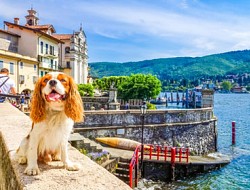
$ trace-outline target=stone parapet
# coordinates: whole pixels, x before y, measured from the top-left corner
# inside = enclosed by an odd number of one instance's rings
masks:
[[[148,110],[145,116],[144,129],[144,143],[151,144],[157,144],[161,145],[189,147],[193,155],[203,155],[208,153],[217,151],[217,130],[216,123],[217,119],[213,113],[213,109],[211,108],[191,109],[161,110]],[[79,132],[87,138],[106,137],[119,137],[126,138],[140,142],[141,142],[142,126],[142,119],[140,110],[106,110],[102,111],[85,111],[85,123],[77,123],[75,126],[75,131]]]
[[[61,162],[52,162],[47,165],[39,163],[39,167],[42,173],[36,176],[28,176],[23,174],[26,165],[20,165],[13,159],[15,151],[18,147],[22,139],[27,135],[31,128],[31,121],[27,116],[8,103],[1,103],[0,106],[0,158],[0,190],[24,189],[27,190],[47,190],[51,189],[56,190],[72,190],[70,189],[79,190],[111,190],[109,189],[126,190],[131,189],[130,187],[110,173],[102,167],[94,162],[74,148],[69,146],[69,156],[72,161],[77,162],[81,165],[81,169],[78,171],[68,171],[64,169]]]

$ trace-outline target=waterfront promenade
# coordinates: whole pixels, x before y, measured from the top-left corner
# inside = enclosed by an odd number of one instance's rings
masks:
[[[69,156],[72,161],[80,163],[81,167],[80,171],[68,171],[64,169],[61,162],[52,162],[48,165],[42,164],[38,164],[42,173],[37,176],[29,176],[22,174],[26,166],[20,165],[14,160],[13,154],[18,147],[22,139],[27,135],[31,128],[31,122],[28,116],[27,116],[9,103],[0,103],[0,117],[1,121],[0,130],[0,155],[2,159],[0,161],[0,189],[6,189],[45,190],[51,189],[56,190],[64,189],[65,190],[71,189],[78,190],[84,189],[85,190],[108,190],[112,189],[123,190],[127,190],[131,188],[102,167],[91,160],[86,156],[82,154],[73,147],[69,147]]]

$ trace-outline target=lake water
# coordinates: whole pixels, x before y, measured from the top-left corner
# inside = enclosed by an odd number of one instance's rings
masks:
[[[214,112],[218,120],[217,126],[218,130],[218,152],[222,153],[231,157],[231,163],[227,165],[219,170],[214,171],[194,177],[179,181],[168,184],[160,182],[156,182],[148,181],[144,180],[139,182],[139,185],[137,189],[158,190],[176,189],[180,190],[184,189],[193,190],[191,189],[220,190],[241,190],[250,189],[250,94],[215,94],[214,99]],[[232,143],[231,130],[232,121],[236,121],[236,143],[233,147],[231,144]]]

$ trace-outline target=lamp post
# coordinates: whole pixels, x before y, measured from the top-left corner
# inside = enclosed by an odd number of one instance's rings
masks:
[[[144,146],[144,124],[145,116],[147,109],[146,101],[143,101],[143,102],[140,108],[142,120],[142,124],[141,137],[141,174],[143,178],[144,175],[143,166],[143,162]]]

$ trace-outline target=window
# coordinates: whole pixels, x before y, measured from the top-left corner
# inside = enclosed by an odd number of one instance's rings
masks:
[[[53,55],[53,48],[50,44],[50,55]]]
[[[66,67],[69,68],[70,68],[70,61],[67,61],[66,63]]]
[[[3,61],[0,61],[0,69],[4,68],[3,67]]]
[[[37,69],[37,65],[34,65],[34,71],[38,70]]]
[[[24,84],[25,80],[25,76],[23,75],[19,75],[19,82],[20,84]]]
[[[53,68],[53,59],[51,59],[51,64],[50,62],[51,65],[52,70]]]
[[[44,76],[44,72],[42,71],[40,71],[40,76],[43,77]]]
[[[9,70],[10,74],[14,74],[14,63],[11,63],[10,61],[10,66]]]
[[[20,69],[23,69],[23,62],[20,62]]]
[[[65,47],[65,53],[70,53],[70,47]]]
[[[40,42],[40,49],[42,55],[43,53],[43,42]]]
[[[48,54],[48,44],[44,45],[46,46],[46,50],[45,54]]]

